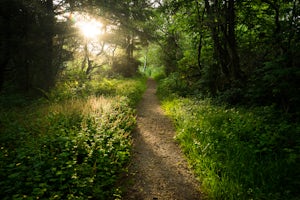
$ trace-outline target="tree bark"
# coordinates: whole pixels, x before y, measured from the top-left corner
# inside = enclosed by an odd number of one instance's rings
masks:
[[[1,57],[0,70],[0,92],[3,88],[3,87],[5,80],[5,74],[6,68],[10,59],[10,49],[9,45],[10,35],[10,30],[9,26],[10,20],[9,18],[7,19],[3,19],[3,24],[1,24],[3,28],[1,31],[1,46],[0,53],[1,51],[0,59]]]
[[[0,93],[3,88],[3,87],[5,80],[5,73],[7,69],[7,66],[11,57],[11,47],[10,43],[11,39],[11,29],[10,25],[11,21],[11,14],[13,10],[12,5],[7,1],[6,1],[2,3],[3,8],[0,8],[0,17],[1,21],[0,28],[0,74]]]
[[[44,17],[47,17],[47,21],[49,26],[45,32],[46,38],[45,37],[47,46],[46,47],[46,51],[47,59],[45,59],[45,66],[43,72],[44,72],[43,75],[45,81],[42,83],[41,88],[46,91],[48,91],[54,84],[55,76],[53,68],[53,45],[54,27],[55,15],[54,13],[53,0],[47,0],[46,3],[46,7],[47,15]]]
[[[230,67],[231,77],[233,80],[240,80],[241,76],[240,62],[239,57],[237,50],[237,44],[235,30],[235,5],[234,0],[228,0],[227,20],[228,32],[227,40],[229,49],[230,63],[229,62]]]
[[[229,58],[228,51],[222,46],[222,42],[225,46],[225,41],[222,41],[221,40],[219,33],[220,32],[219,27],[223,25],[221,24],[220,26],[219,21],[220,19],[217,18],[218,12],[220,12],[218,8],[218,2],[217,0],[215,1],[213,6],[210,5],[209,0],[205,0],[205,7],[208,14],[209,22],[209,27],[211,31],[211,35],[213,40],[214,45],[214,52],[216,60],[221,67],[223,72],[227,78],[228,77],[230,76],[230,70],[228,67],[228,56]]]
[[[202,46],[203,34],[201,29],[199,32],[199,37],[197,57],[197,62],[198,66],[199,74],[202,74],[201,56],[202,50]],[[199,24],[203,24],[204,14],[205,14],[205,10],[204,9],[201,16],[200,12],[199,3],[197,0],[195,1],[197,9],[198,22]]]
[[[240,63],[239,56],[237,50],[237,44],[235,30],[235,0],[228,0],[222,3],[217,0],[215,0],[213,5],[210,5],[209,0],[205,0],[205,5],[208,15],[210,19],[210,27],[214,44],[214,51],[217,59],[222,68],[222,71],[225,75],[229,82],[241,79],[242,73],[240,67]],[[221,16],[226,16],[224,21]],[[224,6],[225,9],[221,9],[220,6]]]

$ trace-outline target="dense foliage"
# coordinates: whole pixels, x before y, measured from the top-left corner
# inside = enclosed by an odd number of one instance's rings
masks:
[[[194,98],[180,98],[173,94],[163,100],[163,105],[165,109],[174,121],[177,128],[177,133],[176,138],[180,143],[190,162],[210,198],[215,199],[299,199],[299,161],[300,139],[298,134],[300,129],[299,124],[288,121],[286,117],[279,112],[275,111],[273,107],[265,107],[248,109],[242,108],[231,108],[215,104],[211,99],[201,100]],[[165,84],[160,84],[159,93],[165,97],[166,91]]]
[[[102,75],[103,70],[109,68],[112,74],[119,74],[126,77],[130,77],[135,76],[139,65],[138,56],[136,50],[147,44],[146,38],[148,37],[144,23],[149,17],[151,12],[146,10],[149,5],[143,1],[111,1],[43,0],[0,0],[0,91],[15,93],[17,92],[32,96],[37,95],[41,95],[45,92],[49,92],[56,84],[60,79],[62,74],[69,70],[69,62],[77,62],[71,67],[84,73],[91,79],[95,75]],[[94,20],[101,23],[100,29],[101,35],[94,38],[89,38],[79,30],[78,25],[84,18],[86,22]]]
[[[53,43],[54,36],[57,34],[63,34],[66,29],[62,23],[55,23],[55,15],[53,7],[53,1],[31,1],[27,0],[23,1],[17,0],[0,0],[0,57],[0,90],[7,88],[30,93],[36,93],[38,88],[42,90],[48,90],[55,84],[55,77],[60,67],[61,63],[69,57],[62,49],[62,45],[58,39],[56,43]]]
[[[1,199],[100,199],[119,198],[120,191],[114,187],[118,174],[124,170],[124,166],[129,158],[129,153],[131,145],[130,133],[135,125],[135,114],[133,109],[145,88],[145,82],[143,78],[137,79],[125,79],[121,77],[136,77],[140,63],[134,50],[143,45],[143,27],[140,22],[148,17],[147,13],[141,11],[148,5],[140,1],[109,1],[34,0],[0,0],[0,154],[0,188]],[[84,18],[86,23],[94,19],[101,23],[101,37],[96,40],[89,38],[78,28],[78,24]],[[140,8],[138,10],[130,9],[132,5]]]
[[[270,0],[252,1],[215,0],[211,1],[205,0],[171,1],[166,0],[161,5],[158,20],[162,25],[156,33],[160,36],[158,41],[162,49],[160,58],[164,64],[168,76],[160,81],[159,93],[164,102],[163,104],[177,126],[178,132],[176,138],[178,139],[207,192],[212,199],[299,199],[299,163],[300,147],[299,124],[299,58],[300,48],[299,27],[299,1],[274,1]]]
[[[92,198],[102,199],[115,192],[106,190],[113,184],[121,166],[127,161],[130,144],[128,135],[134,124],[134,117],[131,109],[139,99],[144,87],[143,79],[128,80],[120,77],[134,77],[139,73],[161,80],[159,94],[172,100],[165,102],[168,112],[176,121],[179,132],[178,138],[181,142],[211,197],[222,199],[252,198],[257,199],[282,199],[297,198],[299,152],[299,117],[300,93],[299,89],[300,25],[299,20],[300,6],[298,0],[239,0],[91,0],[0,0],[0,122],[1,146],[0,175],[1,197],[18,199],[25,198]],[[94,40],[81,33],[76,25],[80,17],[101,22],[101,35]],[[104,178],[100,184],[96,176]],[[44,101],[35,100],[42,96]],[[216,106],[215,102],[225,106]]]
[[[104,199],[119,199],[121,191],[115,185],[119,174],[126,169],[125,165],[130,157],[131,142],[130,134],[135,125],[135,114],[132,108],[140,97],[144,87],[144,81],[140,79],[123,81],[114,80],[114,92],[109,94],[112,97],[94,96],[83,98],[64,99],[64,101],[43,103],[39,102],[23,107],[6,109],[2,107],[0,116],[1,124],[0,144],[1,148],[0,153],[0,193],[2,199]],[[101,90],[101,86],[97,89]]]
[[[299,118],[299,58],[300,46],[299,1],[275,1],[271,0],[251,1],[237,1],[231,0],[221,1],[217,0],[211,1],[205,0],[171,1],[165,0],[161,6],[157,20],[161,25],[156,32],[159,37],[158,41],[162,49],[162,54],[161,58],[168,74],[185,85],[190,94],[202,95],[212,97],[216,97],[231,104],[266,105],[275,105],[284,112],[292,113],[294,118]]]

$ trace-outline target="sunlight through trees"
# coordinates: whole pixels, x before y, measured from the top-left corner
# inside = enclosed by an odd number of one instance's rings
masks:
[[[0,0],[0,111],[5,111],[0,122],[0,135],[4,123],[13,125],[18,122],[12,122],[5,117],[9,109],[22,109],[33,102],[58,102],[76,98],[85,98],[91,95],[99,96],[111,94],[119,88],[110,80],[138,77],[151,77],[160,81],[159,88],[163,95],[172,98],[192,98],[195,106],[200,104],[202,99],[210,99],[217,104],[224,104],[229,107],[243,107],[243,109],[255,110],[265,117],[261,123],[266,125],[265,129],[256,128],[255,133],[242,123],[233,126],[226,121],[227,111],[222,116],[226,122],[226,130],[230,131],[232,127],[237,129],[234,137],[241,146],[250,146],[259,161],[274,158],[270,165],[274,164],[281,173],[275,184],[270,182],[271,174],[259,177],[261,183],[271,183],[268,190],[259,190],[255,179],[249,184],[247,177],[235,188],[249,198],[266,199],[273,197],[273,199],[297,199],[299,184],[294,178],[300,179],[300,175],[281,169],[294,169],[299,168],[295,163],[299,161],[299,152],[300,86],[300,5],[299,0],[261,0],[257,1],[241,0],[76,0]],[[24,130],[8,127],[3,140],[9,139],[10,131],[15,131],[17,139]],[[220,132],[220,138],[215,139],[222,144],[223,138],[229,137],[227,132]],[[214,176],[221,180],[222,173],[218,168]],[[189,129],[198,131],[198,125],[190,124]],[[278,132],[272,130],[274,122],[278,122]],[[235,136],[244,133],[238,132],[244,128],[246,133],[243,137]],[[14,151],[14,145],[9,145],[10,150]],[[217,119],[214,123],[225,124]],[[200,130],[198,134],[209,134]],[[9,169],[15,170],[13,163]],[[45,129],[37,125],[36,129]],[[248,184],[252,187],[244,188]]]
[[[95,20],[96,19],[84,19],[77,22],[76,22],[75,26],[79,28],[82,34],[87,38],[91,39],[95,39],[100,36],[103,32],[102,31],[103,26],[100,22]]]

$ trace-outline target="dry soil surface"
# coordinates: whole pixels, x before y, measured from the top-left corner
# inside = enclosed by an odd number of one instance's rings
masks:
[[[165,115],[155,94],[156,92],[156,83],[152,80],[148,80],[147,85],[147,89],[137,109],[137,128],[133,136],[133,157],[129,169],[128,177],[130,181],[128,190],[124,196],[123,200],[198,200],[202,199],[202,195],[199,189],[200,187],[199,183],[195,178],[188,165],[178,145],[174,140],[175,130],[173,124]]]

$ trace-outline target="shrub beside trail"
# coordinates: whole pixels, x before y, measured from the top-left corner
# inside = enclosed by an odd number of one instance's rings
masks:
[[[212,98],[206,98],[200,95],[196,96],[186,94],[189,89],[180,89],[180,85],[184,88],[187,87],[171,77],[161,81],[158,89],[158,93],[162,101],[162,104],[168,115],[173,119],[177,129],[177,133],[176,137],[200,180],[208,195],[212,199],[254,199],[295,200],[300,198],[299,191],[298,192],[300,175],[299,171],[300,151],[299,125],[296,120],[277,110],[273,106],[257,107],[249,107],[222,105]]]
[[[122,90],[124,95],[120,96],[117,92],[106,96],[92,96],[81,98],[66,98],[65,100],[42,103],[38,102],[21,108],[14,107],[9,109],[1,108],[0,119],[1,123],[0,130],[0,193],[2,199],[110,199],[117,199],[120,195],[121,191],[115,186],[118,175],[126,169],[125,165],[130,158],[131,140],[130,134],[136,124],[135,111],[132,107],[143,91],[143,81],[127,81],[127,90]],[[122,83],[118,82],[120,88]]]

